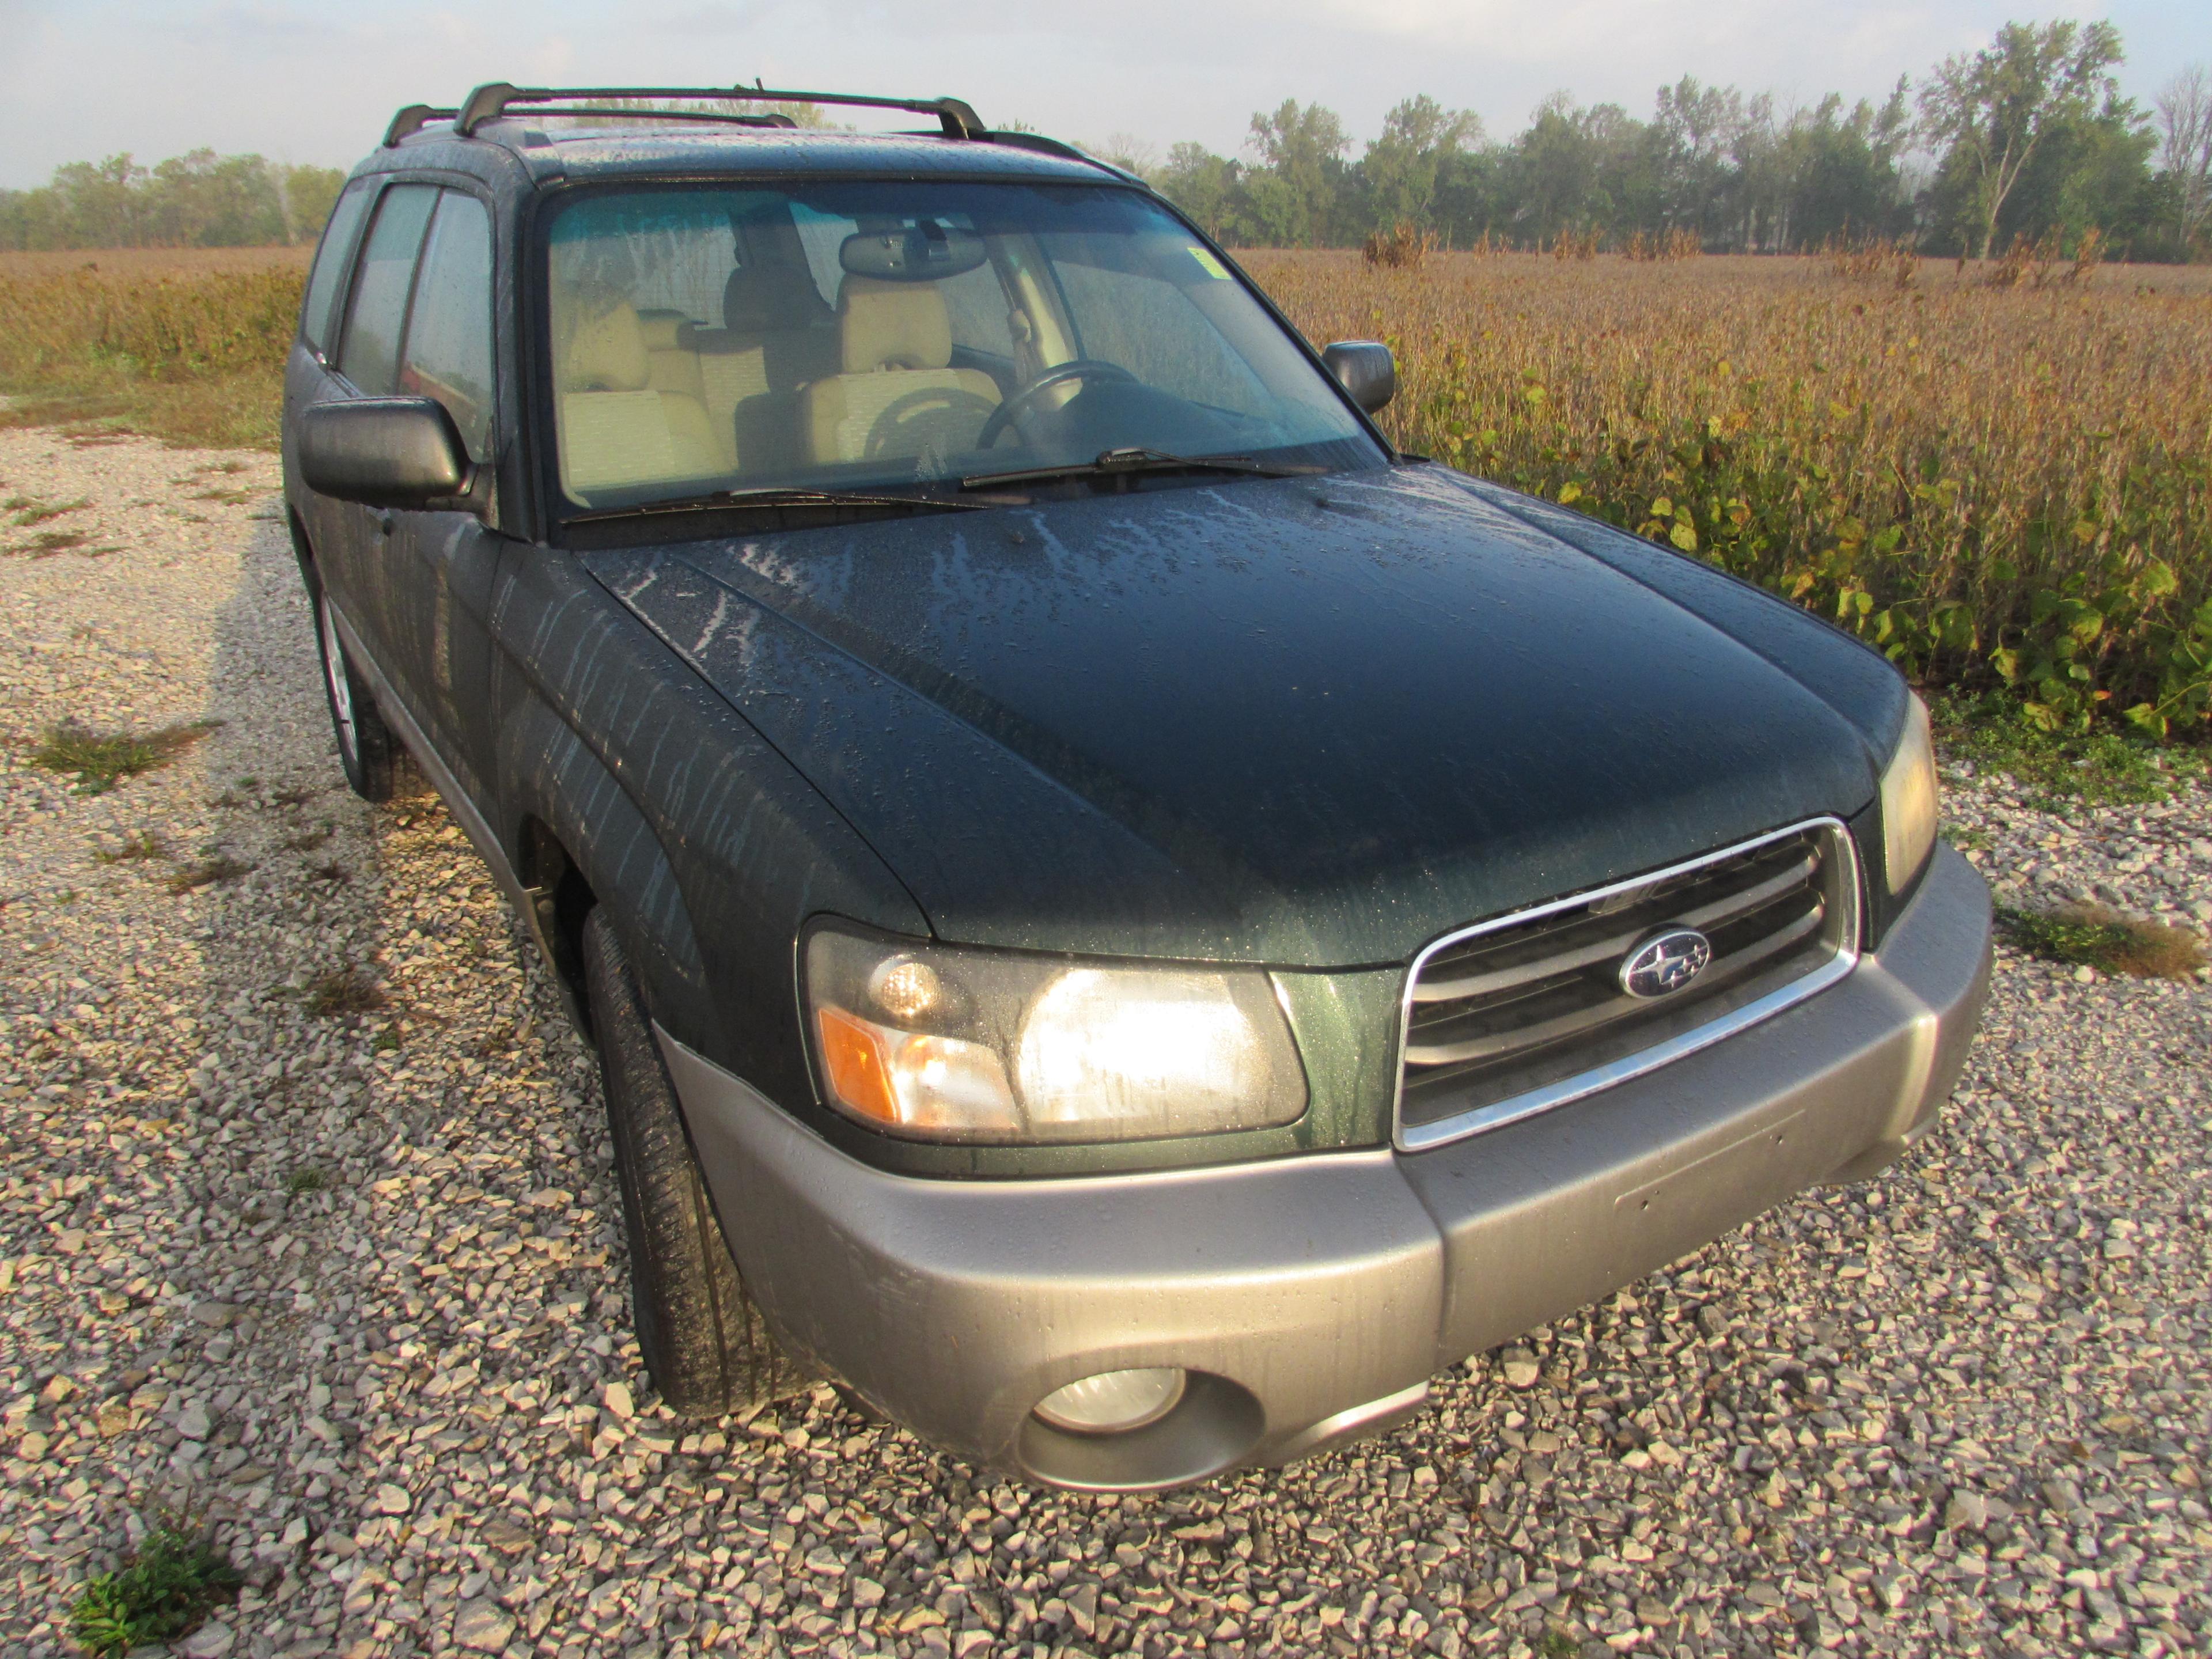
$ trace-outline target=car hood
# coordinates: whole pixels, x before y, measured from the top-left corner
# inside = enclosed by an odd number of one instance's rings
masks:
[[[904,881],[941,939],[979,945],[1334,967],[1401,961],[1443,930],[1820,815],[1854,813],[1876,789],[1867,735],[1796,675],[1622,566],[1572,545],[1505,497],[1433,466],[1296,480],[1252,480],[586,555],[593,572],[810,779]]]

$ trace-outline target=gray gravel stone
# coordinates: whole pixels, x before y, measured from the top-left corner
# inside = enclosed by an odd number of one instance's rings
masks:
[[[0,1651],[61,1656],[68,1601],[168,1506],[204,1516],[249,1582],[222,1621],[236,1656],[400,1656],[459,1648],[515,1656],[1259,1654],[2186,1654],[2207,1648],[2212,1246],[2212,988],[2094,978],[1999,951],[1989,1022],[1945,1123],[1902,1164],[1861,1188],[1811,1193],[1659,1274],[1434,1381],[1432,1408],[1385,1439],[1159,1498],[1033,1491],[963,1466],[849,1411],[829,1389],[745,1421],[676,1425],[644,1384],[626,1305],[623,1236],[593,1068],[461,834],[428,797],[370,809],[343,793],[324,716],[305,605],[276,513],[272,461],[2,431],[0,486],[50,500],[92,497],[106,556],[0,560]],[[2212,795],[2092,811],[1960,771],[1949,779],[1948,827],[2013,903],[2102,890],[2130,912],[2181,922],[2212,908]],[[222,720],[179,764],[89,797],[26,763],[27,741],[64,716],[105,728]],[[375,985],[385,1007],[319,1019],[305,992],[339,970]],[[220,852],[246,872],[176,894],[167,878]],[[152,831],[168,855],[102,861]]]

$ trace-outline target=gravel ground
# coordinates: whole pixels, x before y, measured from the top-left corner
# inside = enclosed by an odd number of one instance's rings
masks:
[[[190,1654],[872,1652],[1754,1653],[2204,1653],[2212,1621],[2206,1470],[2212,1307],[2206,1296],[2212,987],[2101,980],[2002,954],[1987,1030],[1944,1127],[1899,1168],[1856,1190],[1810,1194],[1607,1303],[1437,1379],[1433,1408],[1394,1436],[1283,1472],[1249,1473],[1163,1498],[1040,1493],[980,1474],[854,1413],[829,1389],[752,1419],[683,1433],[659,1415],[639,1372],[596,1078],[480,866],[431,798],[370,809],[344,793],[322,712],[304,603],[274,515],[271,461],[0,432],[0,497],[93,503],[39,526],[88,532],[80,550],[34,557],[29,529],[0,536],[0,1649],[64,1652],[67,1604],[167,1507],[210,1522],[250,1582],[236,1604],[180,1645]],[[2201,791],[2162,809],[2044,813],[2001,784],[1953,779],[1952,833],[2021,902],[2091,896],[2170,919],[2212,915],[2212,799]],[[221,720],[177,764],[89,797],[27,763],[30,741],[64,716],[104,729]]]

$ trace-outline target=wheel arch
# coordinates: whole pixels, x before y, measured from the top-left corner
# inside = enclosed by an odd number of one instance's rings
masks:
[[[508,720],[501,733],[498,765],[514,830],[507,840],[518,881],[531,902],[532,928],[580,1027],[590,1029],[581,947],[583,923],[594,908],[605,908],[637,976],[653,1018],[672,1029],[702,1030],[710,1006],[707,970],[675,869],[653,827],[611,770],[549,707],[533,699]]]

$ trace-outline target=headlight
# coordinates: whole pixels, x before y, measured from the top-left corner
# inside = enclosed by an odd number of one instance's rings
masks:
[[[824,927],[811,934],[805,947],[805,996],[823,1085],[833,1106],[869,1126],[914,1138],[972,1142],[1114,1141],[1268,1127],[1297,1120],[1307,1104],[1304,1072],[1267,974],[1255,969],[1102,965],[880,939]]]
[[[1885,847],[1885,879],[1893,896],[1904,890],[1917,874],[1931,852],[1937,830],[1937,786],[1928,711],[1918,696],[1909,694],[1909,704],[1898,745],[1881,777],[1881,793]]]

